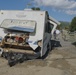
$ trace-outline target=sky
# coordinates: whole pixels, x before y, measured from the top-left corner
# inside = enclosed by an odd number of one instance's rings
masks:
[[[76,15],[76,0],[0,0],[0,10],[23,10],[27,8],[38,7],[42,10],[47,11],[48,11],[49,15],[59,21],[64,21],[71,22],[72,20]],[[30,6],[27,5],[30,4]]]

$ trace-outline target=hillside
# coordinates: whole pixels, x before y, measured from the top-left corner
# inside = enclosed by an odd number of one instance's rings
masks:
[[[62,28],[69,27],[70,23],[71,22],[62,21],[58,21],[62,24],[61,25]]]

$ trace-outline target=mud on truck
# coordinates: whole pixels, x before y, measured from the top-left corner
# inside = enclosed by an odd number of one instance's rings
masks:
[[[0,56],[6,58],[8,60],[8,64],[11,66],[15,65],[17,62],[21,62],[20,63],[26,60],[39,58],[40,56],[40,58],[44,56],[46,54],[47,50],[50,50],[51,48],[51,37],[53,33],[56,28],[57,25],[60,24],[60,23],[51,17],[50,18],[47,11],[41,11],[25,10],[0,10]]]

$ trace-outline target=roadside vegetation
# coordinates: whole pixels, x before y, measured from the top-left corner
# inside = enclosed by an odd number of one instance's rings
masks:
[[[64,34],[63,37],[66,36],[66,38],[64,38],[69,40],[67,41],[71,41],[73,45],[75,45],[76,47],[76,17],[74,17],[71,22],[66,22],[60,21],[61,24],[57,27],[59,30],[63,30],[64,31],[63,34]],[[65,33],[66,32],[68,33]]]
[[[69,29],[71,32],[75,32],[76,30],[76,17],[74,17],[71,22]]]

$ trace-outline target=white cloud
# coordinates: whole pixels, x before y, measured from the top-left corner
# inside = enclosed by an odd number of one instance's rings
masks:
[[[68,13],[66,14],[72,15],[76,15],[76,10],[69,10],[64,12]]]
[[[33,0],[40,6],[49,6],[53,8],[59,10],[63,10],[61,11],[65,10],[65,12],[69,14],[70,13],[71,13],[70,11],[69,13],[69,9],[71,11],[72,10],[72,14],[74,13],[75,15],[76,13],[76,11],[74,11],[76,8],[76,1],[74,0]],[[74,9],[74,10],[73,11],[73,9]]]

